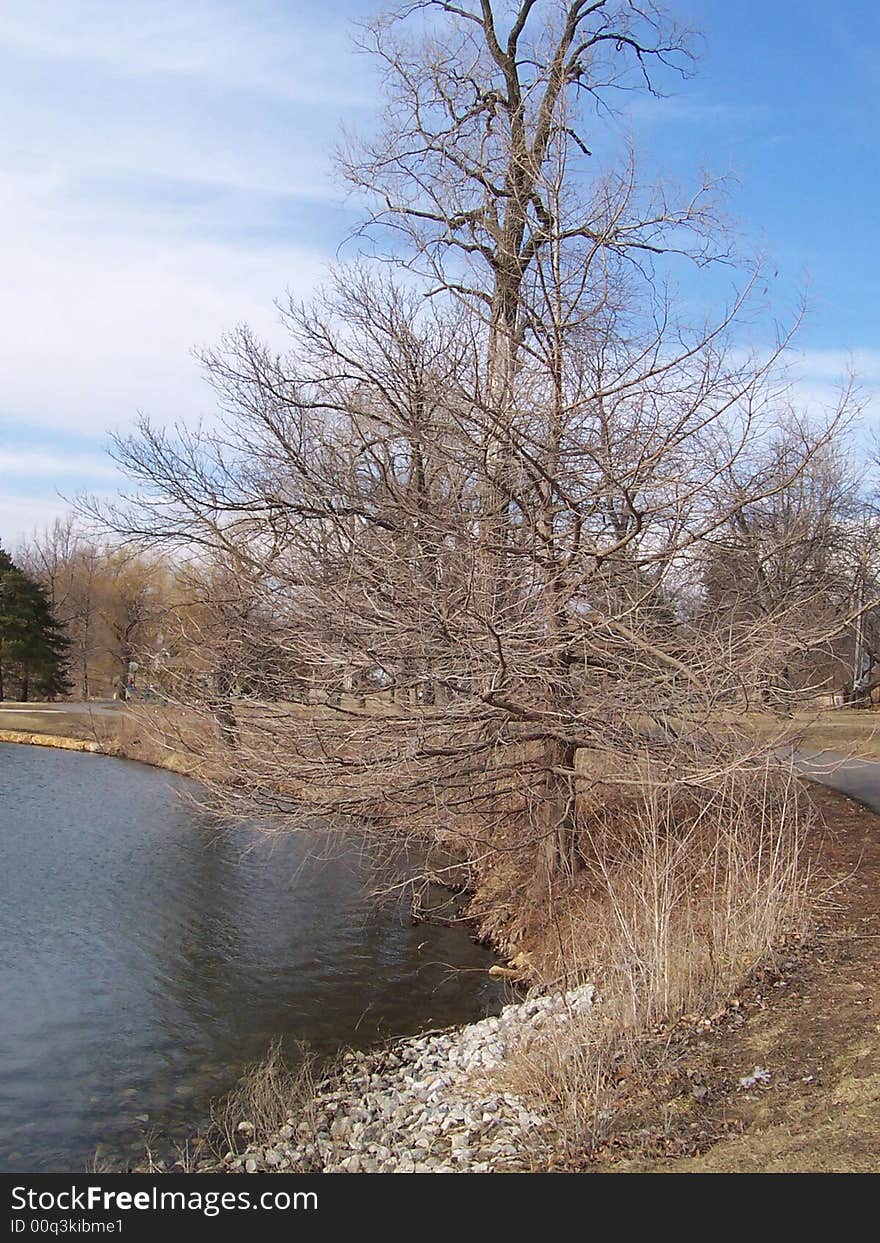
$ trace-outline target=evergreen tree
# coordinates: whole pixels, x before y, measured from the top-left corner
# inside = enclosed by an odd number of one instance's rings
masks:
[[[18,698],[26,702],[34,690],[39,697],[53,699],[70,691],[70,683],[66,674],[67,651],[71,643],[53,613],[47,592],[37,581],[17,568],[7,553],[0,547],[0,702],[6,697],[14,678],[18,683]]]

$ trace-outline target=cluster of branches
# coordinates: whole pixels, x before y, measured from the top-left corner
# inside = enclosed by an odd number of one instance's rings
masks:
[[[147,422],[117,445],[117,458],[138,486],[102,519],[128,539],[177,551],[201,607],[177,613],[197,678],[178,679],[180,700],[217,718],[227,807],[237,785],[249,815],[255,804],[295,822],[321,812],[458,837],[473,860],[512,841],[533,845],[546,878],[577,865],[577,821],[591,782],[633,781],[632,756],[641,756],[638,780],[708,782],[722,765],[747,762],[749,749],[725,750],[743,707],[786,705],[830,682],[812,654],[837,659],[867,596],[854,597],[849,510],[856,497],[833,444],[854,408],[850,392],[819,422],[798,415],[779,367],[790,338],[784,334],[762,355],[742,349],[741,326],[753,306],[755,272],[712,322],[686,323],[670,290],[676,261],[697,271],[726,250],[705,183],[676,203],[668,192],[639,186],[632,157],[593,170],[586,124],[599,127],[612,90],[647,82],[685,55],[685,41],[649,3],[592,1],[456,4],[425,1],[373,24],[366,37],[382,63],[388,106],[377,138],[343,152],[343,172],[372,198],[371,237],[383,258],[342,268],[315,302],[282,308],[292,347],[279,357],[242,327],[204,359],[223,414],[213,429],[163,431]]]

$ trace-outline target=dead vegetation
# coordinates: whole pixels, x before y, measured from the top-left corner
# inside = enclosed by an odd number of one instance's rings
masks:
[[[806,848],[826,898],[817,906],[812,934],[806,943],[789,942],[767,968],[759,969],[726,1007],[715,1012],[689,1015],[645,1047],[642,1063],[616,1085],[612,1103],[614,1119],[606,1142],[588,1168],[690,1172],[877,1172],[880,1143],[880,1000],[875,983],[880,975],[880,911],[876,902],[880,875],[880,822],[874,812],[836,792],[812,786],[808,795],[819,821]],[[753,1074],[756,1067],[765,1071],[758,1081]]]
[[[285,1057],[280,1040],[275,1040],[263,1060],[254,1063],[247,1068],[233,1091],[212,1105],[211,1120],[205,1139],[218,1160],[241,1151],[252,1144],[265,1144],[275,1137],[290,1117],[294,1117],[301,1134],[315,1131],[316,1058],[306,1046],[298,1047],[295,1058]]]
[[[675,795],[647,786],[641,797],[622,806],[599,808],[583,831],[583,868],[567,894],[560,895],[543,941],[535,945],[546,978],[566,984],[589,978],[599,986],[600,1005],[554,1031],[550,1040],[517,1050],[506,1070],[506,1081],[555,1121],[558,1140],[552,1158],[558,1165],[580,1161],[606,1139],[614,1117],[612,1105],[620,1080],[643,1065],[648,1047],[655,1056],[656,1033],[677,1024],[684,1016],[716,1013],[758,969],[772,965],[787,943],[806,935],[812,914],[810,876],[804,853],[808,818],[795,779],[767,770],[761,780],[726,780],[718,790]]]

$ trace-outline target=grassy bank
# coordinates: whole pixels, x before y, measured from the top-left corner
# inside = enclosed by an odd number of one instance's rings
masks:
[[[876,1171],[880,1124],[880,1054],[877,1001],[872,985],[880,968],[880,923],[876,895],[880,881],[880,820],[840,794],[815,787],[808,790],[815,827],[804,847],[806,863],[826,898],[818,905],[809,938],[784,938],[760,959],[712,973],[708,990],[699,952],[689,977],[704,987],[687,998],[696,1008],[647,1017],[645,992],[639,1010],[616,1008],[610,987],[600,989],[595,1006],[512,1044],[501,1065],[479,1069],[472,1082],[476,1101],[502,1100],[527,1127],[497,1157],[488,1152],[483,1108],[456,1117],[455,1128],[466,1134],[454,1166],[467,1170],[467,1151],[481,1168],[619,1172]],[[359,1055],[361,1063],[343,1058],[326,1080],[307,1062],[301,1075],[291,1076],[274,1051],[264,1066],[250,1068],[238,1092],[218,1107],[211,1135],[182,1154],[180,1169],[285,1170],[305,1158],[309,1169],[354,1168],[349,1154],[357,1149],[359,1170],[389,1161],[392,1153],[380,1104],[399,1089],[400,1070],[416,1103],[407,1104],[397,1128],[426,1129],[432,1142],[418,1153],[418,1166],[449,1165],[448,1145],[423,1116],[420,1087],[437,1101],[437,1066],[424,1077],[409,1047],[439,1043],[436,1037]],[[466,1030],[441,1039],[466,1044],[473,1039]],[[400,1168],[411,1168],[412,1152],[400,1153]],[[676,953],[666,961],[678,971],[685,960]]]
[[[186,715],[172,709],[132,708],[122,705],[51,705],[2,703],[0,707],[0,741],[90,752],[130,759],[197,778],[203,768],[194,734],[198,724],[187,720]]]
[[[22,731],[8,730],[0,730],[0,743],[40,746],[58,749],[105,754],[111,753],[116,754],[115,750],[111,750],[92,740],[65,736],[61,734],[34,734]]]
[[[176,750],[179,762],[196,768],[200,748],[195,734],[204,729],[203,720],[174,709],[140,705],[129,706],[105,703],[85,704],[24,704],[0,702],[0,729],[49,736],[58,735],[97,742],[112,750],[115,745],[131,748],[143,747],[150,755],[149,763],[157,762],[156,757]],[[757,738],[773,736],[783,731],[797,739],[799,745],[816,750],[826,749],[853,756],[880,759],[880,708],[866,709],[829,709],[814,713],[800,712],[786,718],[766,717],[756,713],[747,717]],[[289,704],[284,709],[293,723],[330,713],[330,709],[315,705]],[[377,707],[388,714],[401,711],[394,703],[382,703]]]
[[[821,826],[808,845],[809,859],[824,891],[809,944],[788,946],[772,965],[758,971],[716,1015],[694,1015],[654,1039],[642,1067],[614,1085],[614,1124],[607,1143],[596,1153],[593,1168],[612,1171],[697,1172],[876,1172],[880,1164],[880,1002],[875,985],[880,975],[880,818],[846,796],[820,787],[809,791]],[[755,1080],[756,1067],[766,1072]]]
[[[815,716],[794,717],[794,724],[799,729],[803,747],[813,750],[827,750],[848,755],[855,758],[880,759],[880,709],[846,710],[842,709],[825,711]]]

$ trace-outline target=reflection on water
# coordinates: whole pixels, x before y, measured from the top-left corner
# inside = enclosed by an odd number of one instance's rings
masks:
[[[304,837],[263,838],[245,828],[218,835],[175,795],[176,778],[123,760],[0,744],[0,927],[3,949],[0,989],[4,1031],[0,1061],[0,1170],[82,1170],[98,1148],[142,1153],[145,1133],[185,1134],[202,1118],[208,1099],[232,1086],[243,1063],[262,1055],[274,1035],[307,1042],[320,1051],[476,1017],[499,1004],[499,989],[485,976],[492,959],[458,928],[414,926],[395,908],[376,909],[365,899],[365,871],[355,858],[311,861]]]

